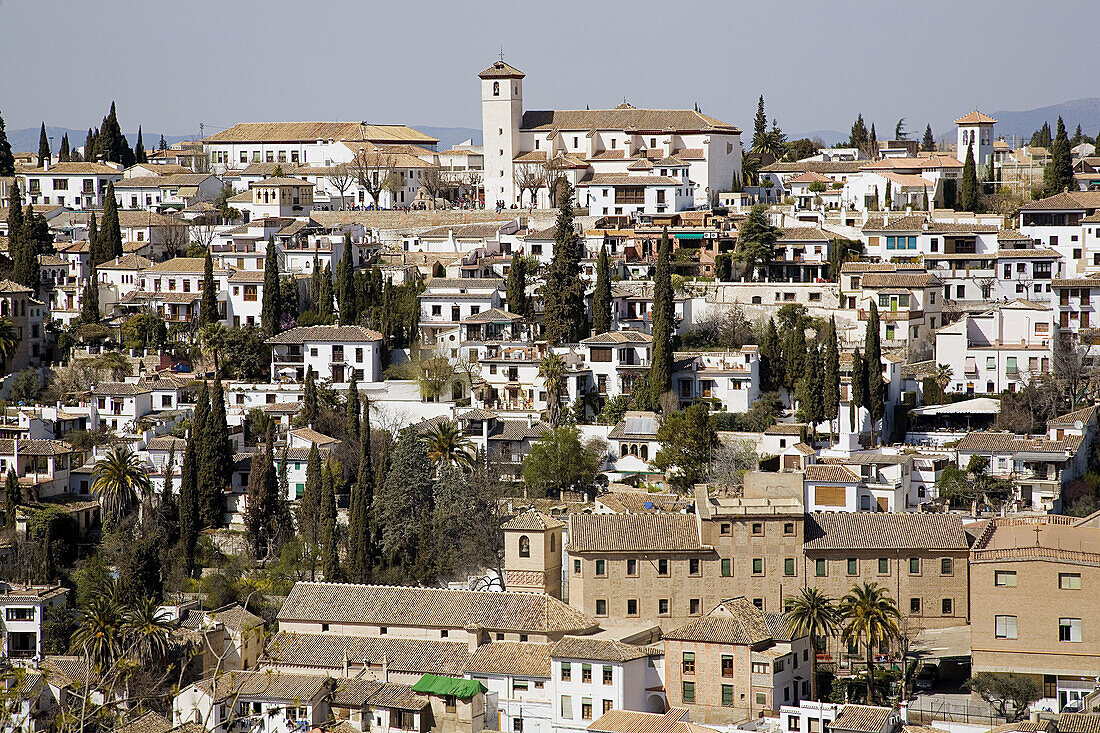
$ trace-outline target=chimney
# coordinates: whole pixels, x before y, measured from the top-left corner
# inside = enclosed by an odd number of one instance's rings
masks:
[[[342,668],[342,676],[345,678],[350,677],[350,661],[347,649],[345,649],[343,653]]]
[[[382,671],[381,669],[382,682],[389,682],[389,672],[388,655],[383,655],[382,660]]]
[[[51,166],[51,160],[49,156],[48,156],[41,161],[42,167],[44,171],[49,171]]]
[[[527,419],[527,427],[533,427],[534,423],[534,418],[533,414],[529,413],[528,413],[526,417]]]
[[[482,628],[480,624],[471,624],[466,627],[468,647],[470,653],[475,652],[484,642]]]

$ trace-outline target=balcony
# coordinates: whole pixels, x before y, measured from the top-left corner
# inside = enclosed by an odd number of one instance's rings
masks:
[[[304,355],[300,353],[296,354],[291,353],[283,354],[279,354],[273,354],[273,362],[279,364],[302,364],[304,361]]]
[[[880,310],[878,315],[881,321],[888,322],[893,322],[905,320],[914,321],[923,319],[925,314],[923,310],[909,309],[900,309],[895,311],[891,310]],[[865,309],[858,310],[858,317],[860,321],[868,321],[870,316],[870,311]]]

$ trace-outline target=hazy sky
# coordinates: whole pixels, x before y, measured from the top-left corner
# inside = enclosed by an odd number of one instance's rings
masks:
[[[484,2],[424,0],[380,3],[301,0],[155,2],[111,0],[0,0],[0,109],[10,130],[46,124],[80,129],[97,124],[114,98],[124,131],[144,129],[175,135],[197,134],[200,121],[209,133],[244,120],[362,120],[428,125],[480,127],[478,73],[504,50],[506,60],[526,72],[526,108],[607,107],[626,99],[638,107],[699,107],[719,118],[751,130],[757,95],[764,93],[769,112],[787,132],[848,128],[858,111],[885,130],[904,115],[911,131],[946,122],[972,109],[1026,109],[1100,94],[1100,76],[1080,52],[1095,47],[1100,5],[1094,1],[974,0],[755,2],[614,1]]]

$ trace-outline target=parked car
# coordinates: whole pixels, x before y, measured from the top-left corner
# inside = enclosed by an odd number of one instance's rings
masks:
[[[919,690],[931,690],[935,684],[939,676],[939,668],[937,664],[933,663],[924,663],[921,667],[914,678],[914,689]]]

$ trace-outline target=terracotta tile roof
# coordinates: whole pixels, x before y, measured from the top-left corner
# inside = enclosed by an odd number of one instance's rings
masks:
[[[997,452],[1040,451],[1060,453],[1066,450],[1068,437],[1064,440],[1049,440],[1045,438],[1028,438],[1019,436],[1013,433],[984,431],[982,432],[970,432],[960,440],[956,447],[957,451],[986,452]]]
[[[228,282],[233,283],[241,283],[252,284],[263,283],[266,273],[262,270],[236,270],[228,277]]]
[[[886,549],[968,550],[968,544],[960,516],[952,514],[881,513],[813,513],[806,516],[804,550],[809,551],[825,550],[864,549],[873,550]]]
[[[172,723],[164,717],[153,711],[149,711],[140,715],[117,728],[115,733],[168,733],[173,727]]]
[[[1048,428],[1054,426],[1073,427],[1077,421],[1088,424],[1087,423],[1095,413],[1097,408],[1096,405],[1092,405],[1058,416],[1047,421]]]
[[[521,79],[525,77],[525,74],[502,60],[493,63],[490,67],[479,73],[479,77],[483,79],[498,78],[516,78]]]
[[[150,211],[119,210],[119,216],[120,228],[124,229],[139,228],[145,228],[153,226],[187,227],[187,223],[173,217]]]
[[[941,282],[936,276],[930,273],[901,272],[893,273],[868,273],[861,279],[861,286],[867,288],[895,287],[908,288],[923,288],[933,286],[938,287]]]
[[[922,158],[921,168],[963,168],[964,164],[951,155],[931,155],[926,158]]]
[[[1014,229],[1003,229],[998,232],[998,241],[1031,241],[1031,237],[1025,235]]]
[[[957,119],[954,124],[976,124],[980,123],[987,124],[985,123],[992,124],[997,122],[997,120],[976,110]]]
[[[564,523],[552,517],[534,509],[531,509],[518,515],[502,525],[502,530],[529,531],[540,531],[562,527]]]
[[[891,708],[864,705],[846,704],[841,709],[837,717],[829,727],[833,729],[840,728],[845,730],[858,731],[869,733],[879,733],[886,725],[893,713]]]
[[[832,464],[812,464],[807,466],[806,465],[804,477],[806,481],[821,482],[850,483],[859,483],[861,478],[845,466]]]
[[[189,172],[156,176],[139,176],[127,177],[115,183],[115,190],[129,188],[153,188],[197,186],[213,176],[205,173],[193,173]]]
[[[77,451],[68,443],[60,440],[44,439],[18,439],[18,450],[20,455],[53,456],[75,453]],[[12,439],[0,439],[0,455],[14,455],[16,440]]]
[[[166,261],[157,263],[151,266],[147,271],[151,273],[187,273],[202,274],[204,271],[204,258],[198,257],[193,258],[183,257],[178,257]],[[226,268],[222,267],[217,261],[213,261],[213,270],[215,274],[227,272]]]
[[[853,161],[813,161],[777,162],[760,168],[760,172],[793,173],[812,172],[825,174],[826,173],[856,173],[860,171],[867,161],[862,159]]]
[[[452,234],[457,238],[469,238],[480,239],[496,237],[501,229],[509,224],[513,220],[501,220],[503,221],[463,224],[438,226],[421,233],[419,237],[438,238],[445,238]]]
[[[262,671],[234,671],[226,672],[216,679],[209,678],[193,683],[196,687],[211,695],[216,703],[230,698],[239,699],[261,699],[304,702],[313,700],[324,691],[331,688],[332,680],[326,675],[302,674],[268,670]]]
[[[688,710],[680,708],[671,708],[667,713],[648,713],[614,709],[605,713],[588,726],[587,730],[599,733],[715,733],[714,729],[687,722]]]
[[[703,131],[722,132],[730,134],[740,133],[740,129],[717,119],[692,110],[670,110],[640,109],[627,105],[621,105],[609,110],[530,110],[524,112],[520,126],[522,130],[567,130],[576,131],[607,130],[625,130],[666,134],[670,132]]]
[[[88,668],[83,657],[63,655],[46,655],[38,665],[40,670],[45,673],[50,682],[62,686],[68,686],[77,687],[83,685],[88,673]]]
[[[433,277],[426,282],[425,287],[427,291],[433,288],[461,288],[473,290],[496,290],[503,289],[506,283],[505,279],[499,278],[451,278]]]
[[[764,431],[764,435],[788,435],[801,436],[806,428],[806,425],[802,423],[775,423]]]
[[[942,233],[961,233],[965,234],[976,233],[992,233],[1001,231],[998,226],[990,224],[958,223],[930,221],[925,224],[924,230],[929,232]]]
[[[926,219],[924,215],[895,215],[889,217],[888,222],[884,216],[871,216],[862,227],[862,231],[914,231],[918,232],[923,229]]]
[[[99,270],[145,270],[153,265],[152,261],[139,255],[130,254],[118,257],[97,266]]]
[[[13,281],[6,279],[0,280],[0,293],[27,294],[33,293],[33,290]]]
[[[885,272],[893,272],[897,271],[897,265],[890,263],[884,263],[856,261],[858,262],[847,262],[842,265],[841,273],[848,273]]]
[[[1035,721],[1026,720],[1006,724],[992,728],[988,733],[1056,733],[1056,728],[1053,721],[1045,720]]]
[[[1056,725],[1058,733],[1100,733],[1100,715],[1092,713],[1061,713],[1058,718]]]
[[[655,493],[636,491],[611,491],[601,494],[598,498],[598,502],[616,513],[642,513],[665,512],[678,512],[685,509],[694,503],[692,498],[677,494],[669,493]]]
[[[182,455],[182,451],[186,449],[186,440],[184,439],[171,436],[157,436],[149,441],[147,445],[147,450],[167,451],[174,446],[178,455]]]
[[[371,124],[363,126],[358,122],[253,122],[238,124],[205,138],[204,143],[243,142],[315,142],[319,140],[363,141],[400,143],[417,142],[433,145],[438,142],[435,138],[404,125],[385,125]]]
[[[1062,256],[1056,250],[1045,248],[1027,248],[1025,249],[1001,249],[996,252],[996,258],[1001,259],[1055,259]]]
[[[523,316],[515,313],[511,313],[499,308],[490,308],[490,309],[473,314],[462,320],[463,323],[511,322],[512,321],[523,320]]]
[[[345,679],[338,680],[330,699],[331,706],[359,710],[368,707],[375,707],[404,710],[421,710],[430,704],[429,698],[413,691],[412,686],[363,678]]]
[[[579,514],[569,516],[568,543],[570,552],[661,552],[702,551],[708,549],[701,540],[697,517],[690,514]]]
[[[93,393],[107,395],[133,395],[149,393],[151,390],[148,386],[144,385],[126,382],[100,382],[93,387]]]
[[[1100,191],[1070,191],[1056,194],[1024,205],[1020,207],[1021,211],[1049,210],[1054,211],[1082,211],[1100,208]]]
[[[493,630],[544,633],[562,633],[587,631],[596,627],[595,620],[546,594],[472,591],[416,587],[297,582],[277,615],[279,619],[392,626],[420,626],[442,628],[465,628],[473,623]]]
[[[52,163],[48,171],[40,167],[19,169],[15,173],[25,175],[116,175],[121,178],[123,172],[113,167],[102,163],[92,162],[62,162],[60,163]]]
[[[551,674],[551,649],[556,645],[547,643],[497,641],[480,645],[470,656],[464,671],[519,676],[549,678]]]
[[[779,241],[787,240],[798,241],[816,241],[827,242],[832,239],[818,227],[782,227],[779,231]]]
[[[616,662],[622,663],[649,656],[649,652],[643,647],[625,643],[615,640],[584,637],[565,637],[552,645],[549,656],[561,658]]]
[[[647,344],[652,342],[652,336],[640,331],[629,329],[601,333],[584,339],[580,343],[588,345],[615,345],[629,343]]]
[[[310,342],[325,342],[344,343],[374,341],[379,341],[383,338],[380,333],[361,326],[351,326],[319,325],[318,326],[296,327],[268,339],[266,343],[279,345],[284,344],[302,344]]]
[[[403,672],[462,675],[470,652],[467,643],[455,641],[390,637],[365,637],[330,634],[305,634],[279,631],[267,645],[265,656],[271,663],[291,667],[334,669],[341,668],[345,653],[352,665],[379,665],[385,660],[390,669]]]
[[[707,616],[696,620],[665,634],[664,639],[705,643],[741,645],[757,645],[774,638],[765,618],[765,613],[742,596],[724,602]]]

